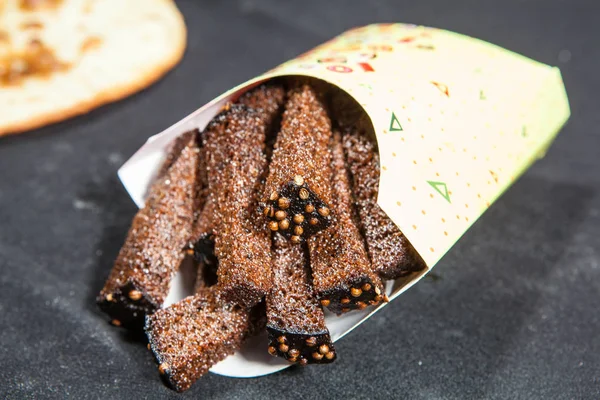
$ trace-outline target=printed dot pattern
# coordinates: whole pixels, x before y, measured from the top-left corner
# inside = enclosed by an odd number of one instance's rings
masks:
[[[362,105],[374,124],[382,163],[379,203],[405,234],[431,268],[491,204],[538,158],[542,156],[569,115],[568,101],[558,69],[547,66],[480,40],[438,29],[402,24],[377,24],[353,29],[256,79],[279,75],[306,75],[323,79],[344,89]]]

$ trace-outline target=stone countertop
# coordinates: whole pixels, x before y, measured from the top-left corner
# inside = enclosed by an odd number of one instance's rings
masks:
[[[465,0],[389,1],[374,2],[245,0],[231,1],[177,1],[189,26],[189,46],[182,64],[156,85],[130,98],[69,121],[15,137],[0,138],[0,398],[161,398],[268,399],[294,398],[527,399],[591,399],[600,397],[600,161],[600,115],[598,108],[600,49],[593,41],[600,36],[597,1],[574,0],[484,1]],[[117,168],[147,139],[229,88],[311,48],[350,27],[374,22],[409,22],[443,28],[474,36],[560,68],[571,100],[572,118],[544,159],[537,163],[485,214],[436,267],[432,274],[335,345],[340,356],[334,365],[296,368],[257,379],[232,379],[211,374],[199,380],[188,393],[178,395],[162,384],[152,355],[141,343],[109,325],[93,301],[109,272],[136,209],[116,178]]]

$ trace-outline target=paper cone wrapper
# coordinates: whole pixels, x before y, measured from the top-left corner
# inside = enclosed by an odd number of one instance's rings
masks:
[[[427,263],[426,271],[410,278],[387,283],[387,295],[393,300],[423,277],[497,198],[537,159],[541,158],[571,113],[559,69],[539,63],[491,44],[459,34],[433,28],[403,24],[375,24],[351,30],[288,62],[225,93],[161,133],[152,137],[119,169],[119,177],[137,205],[142,208],[146,191],[161,164],[171,141],[180,134],[195,128],[203,129],[225,104],[256,85],[273,77],[303,75],[324,80],[344,90],[362,106],[372,122],[380,153],[381,173],[378,203],[405,235]],[[213,367],[211,372],[234,377],[252,377],[272,373],[287,367],[288,363],[267,353],[267,340],[265,335],[253,339],[240,351]],[[335,342],[387,304],[338,316],[326,313],[326,323]],[[174,278],[167,305],[185,296],[183,273]]]

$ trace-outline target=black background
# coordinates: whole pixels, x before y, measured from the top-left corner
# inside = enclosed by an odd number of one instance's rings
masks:
[[[142,93],[79,118],[20,136],[0,139],[0,398],[214,398],[223,399],[312,397],[317,398],[505,399],[564,398],[600,398],[600,191],[599,76],[600,3],[595,0],[489,0],[373,2],[309,1],[290,3],[279,0],[207,1],[178,1],[189,27],[189,46],[183,62],[162,81]],[[307,50],[353,26],[374,22],[408,22],[439,27],[478,37],[562,69],[572,108],[572,118],[545,158],[534,166],[488,211],[436,267],[434,273],[337,344],[340,358],[333,366],[296,368],[258,379],[234,379],[211,375],[202,378],[189,392],[179,396],[161,384],[151,353],[105,321],[93,301],[110,269],[136,209],[115,176],[119,166],[147,139],[229,88]]]

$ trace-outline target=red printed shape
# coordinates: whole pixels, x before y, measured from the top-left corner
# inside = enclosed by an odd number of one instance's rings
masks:
[[[374,70],[372,66],[368,63],[362,62],[357,64],[364,70],[362,71],[369,72],[373,72]]]
[[[345,73],[350,73],[354,71],[349,67],[341,65],[331,65],[327,67],[327,70],[334,72]]]
[[[413,36],[409,36],[398,40],[399,43],[410,43],[417,39]]]

